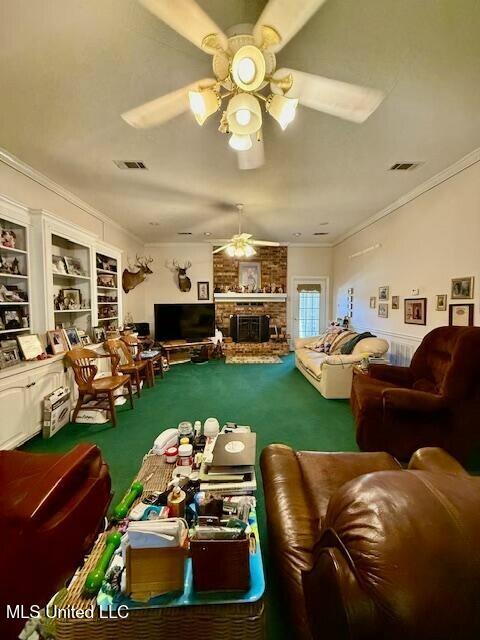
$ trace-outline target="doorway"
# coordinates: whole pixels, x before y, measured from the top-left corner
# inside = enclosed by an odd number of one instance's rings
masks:
[[[291,316],[292,338],[303,338],[317,336],[323,332],[327,326],[327,306],[329,294],[328,278],[324,277],[304,277],[296,276],[292,278],[292,303]]]

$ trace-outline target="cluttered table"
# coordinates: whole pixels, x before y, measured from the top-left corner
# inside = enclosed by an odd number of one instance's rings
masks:
[[[58,617],[53,621],[55,637],[59,640],[119,640],[182,637],[196,633],[211,640],[262,640],[264,636],[264,576],[254,501],[249,483],[245,482],[246,492],[252,505],[246,518],[249,535],[245,540],[206,540],[202,538],[209,529],[209,518],[204,526],[196,529],[199,540],[195,540],[194,528],[189,528],[189,544],[179,576],[180,583],[171,587],[173,591],[142,597],[132,594],[134,574],[127,578],[128,588],[125,594],[125,575],[132,565],[129,558],[140,551],[134,549],[114,555],[109,567],[119,564],[124,581],[122,589],[112,593],[109,583],[105,579],[97,594],[86,593],[85,586],[101,564],[106,546],[122,530],[124,546],[127,532],[133,541],[137,528],[147,531],[156,525],[127,521],[117,522],[97,539],[92,552],[67,589],[58,594],[55,603],[63,610],[74,612],[71,617]],[[165,452],[161,455],[153,449],[147,454],[132,486],[142,488],[134,499],[130,500],[129,513],[140,513],[148,501],[169,491],[172,486],[172,477],[179,477],[178,466],[166,462],[165,451],[171,450],[169,437],[160,440]],[[242,501],[238,475],[230,474],[235,480],[235,497],[227,497],[228,489],[208,493],[212,500],[223,500],[231,507],[230,501]],[[161,551],[170,553],[167,575],[159,580],[174,581],[179,561],[174,549]],[[146,573],[150,590],[152,579],[157,580],[159,574],[152,571],[152,566],[146,565]],[[218,580],[238,586],[232,591],[219,587]],[[226,435],[227,450],[233,450],[232,440],[238,447],[238,441]],[[200,475],[205,479],[198,488],[209,486],[204,465]],[[234,573],[226,574],[221,568],[230,565],[238,568]],[[151,557],[154,549],[144,549],[139,552]],[[163,521],[171,524],[182,521],[183,517]],[[219,461],[228,463],[228,455]],[[226,482],[219,482],[218,486],[224,487]],[[127,570],[122,573],[124,560]],[[237,465],[236,470],[247,468]],[[136,569],[136,576],[143,574]],[[124,506],[126,495],[120,504]],[[193,526],[189,516],[189,527]],[[239,521],[232,520],[234,526]]]

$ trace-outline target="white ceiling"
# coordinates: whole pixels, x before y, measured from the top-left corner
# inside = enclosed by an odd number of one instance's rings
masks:
[[[178,240],[177,231],[193,231],[192,241],[202,239],[206,230],[221,238],[235,232],[234,202],[245,202],[245,229],[263,238],[284,241],[314,242],[313,232],[328,230],[330,242],[480,145],[480,1],[467,0],[329,0],[278,56],[278,64],[377,88],[389,94],[377,112],[363,125],[352,124],[302,107],[286,133],[267,117],[264,128],[267,165],[257,171],[240,171],[214,116],[200,129],[188,113],[158,128],[146,131],[132,129],[119,117],[122,112],[210,73],[210,58],[174,32],[132,0],[4,0],[0,4],[0,145],[149,242]],[[265,2],[260,0],[199,0],[202,6],[223,29],[238,23],[255,22]],[[418,160],[425,163],[416,171],[395,173],[386,171],[395,161]],[[144,160],[150,171],[120,171],[112,162],[118,160]]]

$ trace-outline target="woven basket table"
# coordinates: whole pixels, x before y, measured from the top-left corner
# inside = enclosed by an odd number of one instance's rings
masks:
[[[264,598],[252,603],[216,604],[177,607],[130,609],[127,617],[100,617],[95,598],[83,597],[82,590],[87,574],[94,567],[104,548],[105,533],[100,536],[85,563],[68,589],[65,597],[58,606],[69,611],[80,610],[89,612],[89,618],[68,617],[55,619],[55,636],[57,640],[149,640],[156,639],[187,638],[193,635],[211,640],[264,640],[265,636]],[[159,456],[147,455],[136,479],[144,484],[144,495],[155,491],[164,491],[171,478],[172,466],[159,461]]]

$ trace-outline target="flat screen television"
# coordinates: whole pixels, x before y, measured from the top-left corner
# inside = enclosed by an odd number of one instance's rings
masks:
[[[209,304],[154,304],[155,330],[155,339],[159,341],[182,339],[193,341],[198,341],[215,335],[215,305],[211,303]]]

